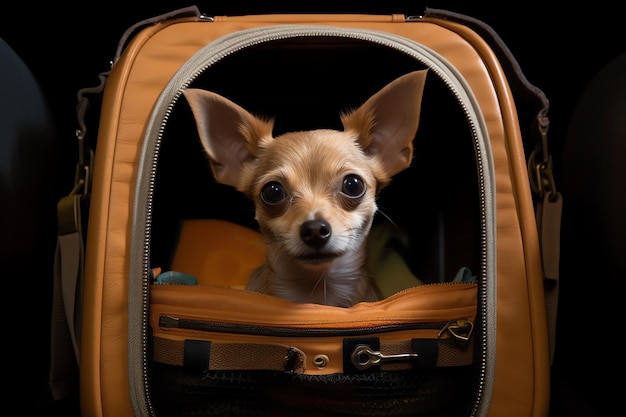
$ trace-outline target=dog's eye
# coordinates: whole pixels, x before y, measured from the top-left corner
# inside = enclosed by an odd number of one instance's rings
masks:
[[[272,181],[263,186],[261,191],[260,196],[263,202],[269,205],[275,205],[281,203],[287,196],[286,191],[282,184],[276,181]]]
[[[354,174],[349,174],[344,178],[342,186],[342,193],[352,198],[359,198],[363,196],[366,190],[365,184],[361,177]]]

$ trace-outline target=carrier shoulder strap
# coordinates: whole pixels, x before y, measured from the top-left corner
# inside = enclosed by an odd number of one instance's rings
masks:
[[[543,91],[528,81],[519,64],[508,47],[495,31],[484,22],[472,17],[440,9],[426,8],[423,16],[455,21],[470,28],[480,35],[491,47],[498,58],[516,98],[520,99],[524,106],[534,112],[529,128],[528,138],[523,144],[529,155],[527,159],[529,178],[535,206],[535,213],[541,250],[545,300],[551,363],[554,356],[558,294],[560,251],[560,230],[563,199],[555,184],[552,165],[552,158],[548,149],[549,101]]]
[[[93,148],[84,143],[87,131],[85,115],[90,105],[90,95],[99,95],[103,92],[108,72],[100,74],[100,83],[97,87],[80,89],[78,93],[77,113],[79,128],[75,133],[78,140],[78,159],[74,187],[68,195],[61,198],[57,204],[57,243],[54,261],[53,280],[53,292],[51,326],[51,355],[49,381],[52,398],[57,400],[69,395],[74,387],[80,361],[80,334],[82,323],[82,294],[84,271],[84,246],[83,223],[86,219],[82,212],[88,210],[93,157]]]

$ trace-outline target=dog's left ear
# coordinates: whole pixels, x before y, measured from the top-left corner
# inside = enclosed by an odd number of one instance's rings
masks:
[[[376,156],[382,164],[385,171],[390,177],[408,167],[411,162],[413,150],[413,142],[418,126],[423,92],[427,70],[421,70],[409,73],[398,78],[388,84],[372,96],[362,105],[358,109],[346,114],[342,114],[341,118],[345,131],[355,131],[358,136],[360,144],[367,154]]]

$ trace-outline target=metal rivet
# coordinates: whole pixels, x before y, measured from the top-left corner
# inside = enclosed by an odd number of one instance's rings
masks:
[[[328,365],[329,361],[329,357],[327,355],[323,354],[319,354],[314,357],[313,362],[315,366],[319,369],[323,369],[324,368]]]

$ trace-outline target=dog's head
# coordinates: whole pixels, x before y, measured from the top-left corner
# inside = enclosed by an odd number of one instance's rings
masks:
[[[196,121],[200,138],[210,160],[212,170],[217,181],[234,187],[249,196],[255,203],[257,220],[266,239],[269,257],[273,253],[298,259],[307,264],[322,264],[360,247],[370,228],[376,209],[376,195],[390,180],[392,176],[408,167],[412,159],[413,147],[412,142],[418,127],[422,95],[426,74],[426,70],[412,72],[396,79],[382,88],[357,109],[340,115],[344,131],[325,129],[286,133],[276,137],[272,135],[273,121],[257,117],[224,97],[202,89],[185,89],[184,94],[190,105]]]

